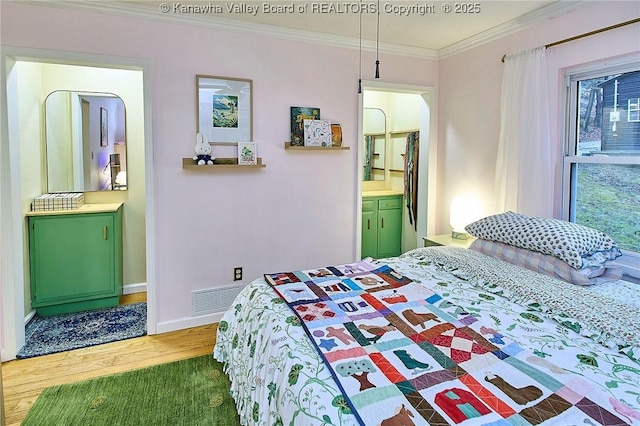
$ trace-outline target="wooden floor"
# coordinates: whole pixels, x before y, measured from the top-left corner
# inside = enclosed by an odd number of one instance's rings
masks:
[[[215,324],[150,336],[146,336],[60,353],[25,359],[2,362],[2,381],[4,392],[4,406],[7,426],[17,426],[21,424],[30,408],[44,388],[112,374],[212,353],[218,324]],[[123,303],[138,302],[139,298],[124,298]]]

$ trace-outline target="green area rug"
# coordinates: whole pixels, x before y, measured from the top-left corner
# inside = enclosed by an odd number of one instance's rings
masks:
[[[50,387],[43,391],[31,409],[22,426],[64,425],[119,426],[125,425],[146,426],[184,426],[209,425],[228,426],[241,425],[230,392],[230,383],[222,368],[222,364],[214,360],[211,354],[198,357],[66,385]]]

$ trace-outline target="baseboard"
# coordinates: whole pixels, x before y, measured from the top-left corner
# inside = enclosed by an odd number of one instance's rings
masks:
[[[35,315],[36,314],[36,310],[32,309],[26,316],[25,315],[24,322],[25,327],[29,322]]]
[[[211,314],[198,316],[194,317],[182,318],[181,319],[163,322],[158,322],[156,325],[156,333],[158,334],[206,325],[217,323],[221,320],[225,312],[220,312]]]
[[[122,294],[127,294],[142,293],[147,291],[147,284],[145,283],[136,283],[132,284],[128,284],[123,286],[123,289]]]

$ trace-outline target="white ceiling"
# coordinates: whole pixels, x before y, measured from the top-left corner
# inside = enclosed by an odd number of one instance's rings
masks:
[[[526,0],[485,0],[461,2],[451,1],[401,1],[397,0],[327,1],[274,0],[252,1],[187,0],[183,1],[130,0],[126,1],[63,1],[31,2],[37,4],[64,7],[76,7],[106,12],[132,14],[151,19],[161,19],[202,26],[214,26],[241,29],[285,37],[311,40],[354,47],[362,44],[363,49],[373,49],[377,46],[381,51],[394,52],[434,58],[445,56],[468,47],[521,29],[532,23],[560,15],[592,1]],[[456,14],[456,5],[467,5],[467,11],[459,9]],[[265,8],[266,3],[272,10],[268,12]],[[357,13],[360,7],[364,8],[363,13]],[[379,26],[379,42],[376,41]],[[447,7],[452,10],[446,14]]]

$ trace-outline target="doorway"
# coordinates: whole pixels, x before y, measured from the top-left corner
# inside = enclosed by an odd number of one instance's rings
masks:
[[[0,216],[3,231],[0,243],[0,300],[2,304],[0,323],[2,331],[1,361],[14,359],[17,352],[24,344],[26,323],[31,315],[29,283],[28,236],[24,216],[29,209],[31,198],[47,192],[44,127],[44,100],[55,82],[69,90],[117,93],[126,103],[126,131],[130,142],[127,147],[128,161],[128,183],[126,191],[85,192],[86,203],[115,202],[122,201],[124,205],[124,221],[130,223],[125,232],[135,234],[124,237],[124,293],[147,292],[147,334],[155,334],[154,290],[152,285],[153,247],[149,231],[153,219],[151,181],[152,154],[150,116],[149,71],[148,61],[129,58],[109,57],[34,49],[8,48],[3,50],[0,67],[3,84],[0,93],[3,100],[2,131],[0,147]],[[141,218],[127,217],[127,205],[144,212]],[[125,90],[122,85],[125,80],[131,87]],[[137,269],[132,265],[143,265]],[[139,241],[138,247],[133,241]]]
[[[370,193],[385,191],[404,193],[404,173],[403,164],[406,137],[409,132],[419,132],[419,149],[417,159],[417,180],[415,196],[415,221],[410,218],[409,208],[403,207],[402,253],[423,245],[423,237],[434,230],[435,208],[434,203],[428,201],[435,199],[436,147],[436,116],[435,112],[436,98],[435,88],[426,86],[416,86],[370,81],[362,83],[363,93],[359,100],[359,138],[357,166],[358,170],[358,206],[357,210],[358,222],[356,227],[358,235],[356,240],[357,258],[361,257],[361,243],[362,195],[364,190]],[[378,145],[375,159],[377,170],[373,172],[365,171],[366,155],[365,123],[367,112],[384,111],[375,115],[384,118],[385,124],[375,123],[373,133],[377,138],[367,143]],[[365,174],[376,177],[365,180]]]

